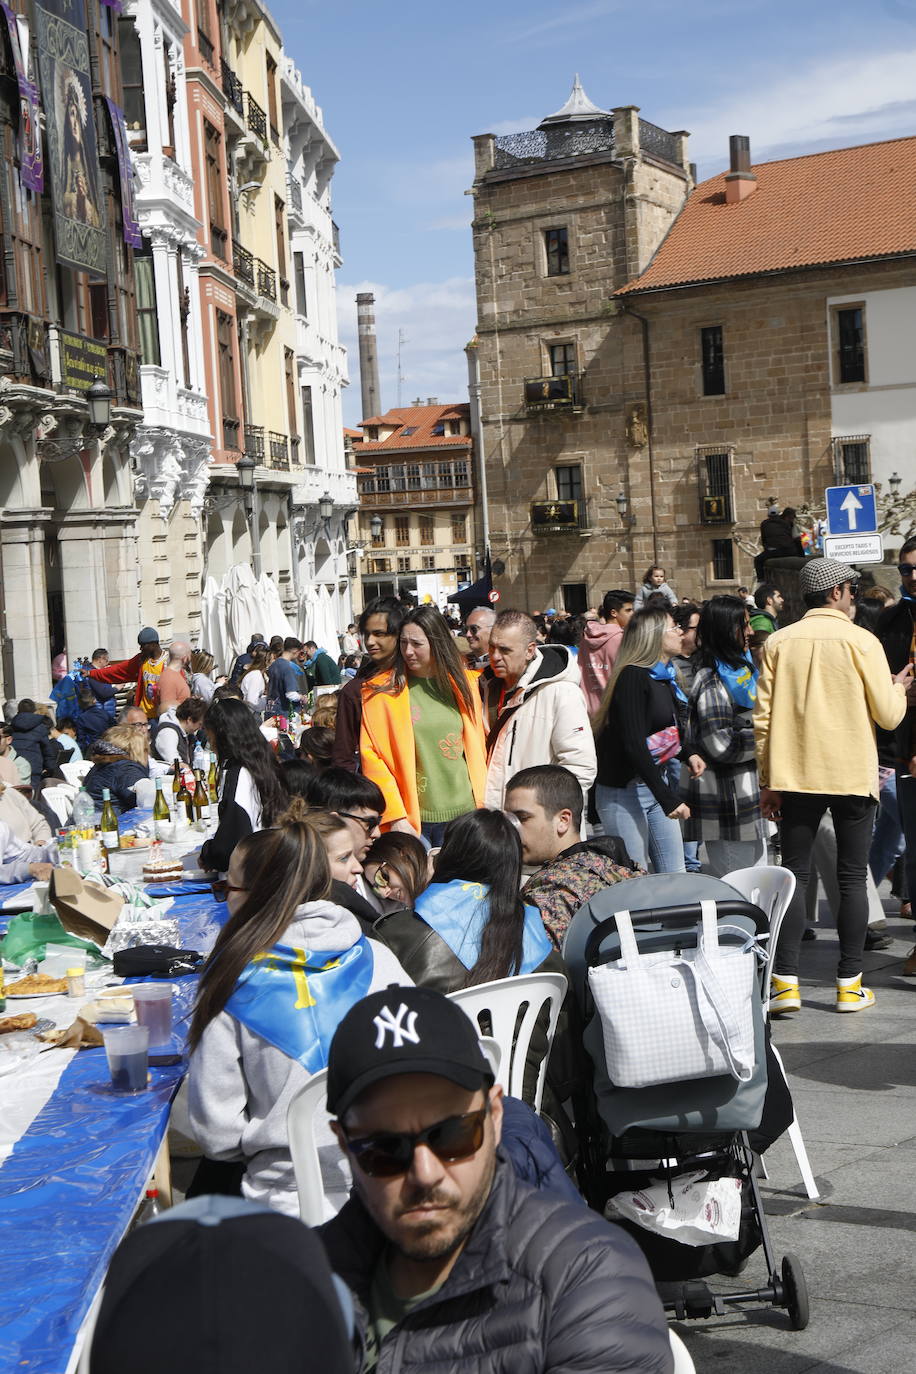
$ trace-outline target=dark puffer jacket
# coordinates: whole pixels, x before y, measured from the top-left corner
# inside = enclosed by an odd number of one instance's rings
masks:
[[[10,722],[13,746],[17,754],[29,762],[32,772],[32,785],[37,786],[42,776],[56,772],[57,765],[56,750],[52,748],[50,736],[50,722],[47,717],[31,712],[18,712]]]
[[[612,1374],[616,1371],[670,1374],[673,1367],[666,1322],[647,1264],[634,1241],[596,1213],[536,1192],[515,1178],[507,1162],[500,1160],[490,1197],[451,1273],[437,1293],[416,1306],[382,1341],[376,1374],[554,1374]],[[356,1295],[364,1324],[373,1272],[384,1248],[384,1238],[355,1194],[336,1217],[319,1229],[332,1267]]]

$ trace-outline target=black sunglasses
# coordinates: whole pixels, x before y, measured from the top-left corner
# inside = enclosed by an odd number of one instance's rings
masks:
[[[450,1117],[431,1125],[417,1133],[396,1132],[381,1132],[354,1140],[345,1134],[348,1150],[368,1177],[390,1178],[407,1172],[412,1163],[414,1152],[418,1145],[426,1145],[442,1162],[455,1162],[469,1159],[482,1147],[484,1133],[484,1123],[490,1107],[488,1102],[483,1108],[466,1114]]]
[[[371,834],[372,830],[379,826],[381,821],[381,816],[376,814],[368,816],[359,816],[352,813],[341,811],[337,811],[337,815],[343,819],[351,819],[357,822],[365,828],[367,835]]]
[[[898,564],[897,567],[898,573],[902,576],[916,576],[916,564]]]

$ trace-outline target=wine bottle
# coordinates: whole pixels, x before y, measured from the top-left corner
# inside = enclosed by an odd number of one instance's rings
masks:
[[[180,791],[183,785],[182,778],[181,762],[176,757],[173,767],[172,789],[173,799],[173,813],[176,809]]]
[[[163,831],[171,832],[171,813],[163,789],[163,778],[158,776],[155,780],[156,791],[153,810],[154,838],[160,841],[165,838]]]
[[[218,803],[218,782],[216,754],[212,751],[209,756],[208,790],[211,807],[216,807]]]
[[[210,805],[206,782],[204,778],[202,770],[196,770],[195,775],[195,783],[192,801],[193,807],[194,822],[197,828],[205,829],[209,820],[210,812]]]
[[[107,851],[118,849],[120,841],[117,817],[111,802],[110,790],[106,788],[102,790],[102,804],[100,822],[101,839],[103,848]]]
[[[180,818],[183,812],[189,823],[193,824],[195,818],[194,814],[192,797],[186,785],[183,774],[179,772],[180,787],[175,799],[176,805],[176,821]]]

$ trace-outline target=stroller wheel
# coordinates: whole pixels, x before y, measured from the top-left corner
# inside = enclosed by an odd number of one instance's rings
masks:
[[[807,1327],[809,1320],[809,1306],[807,1286],[801,1264],[796,1255],[786,1254],[782,1258],[781,1274],[784,1291],[785,1303],[792,1327],[796,1330],[802,1330]]]

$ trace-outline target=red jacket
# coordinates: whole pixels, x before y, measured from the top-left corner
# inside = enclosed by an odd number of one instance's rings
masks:
[[[156,716],[158,709],[158,690],[153,691],[153,698],[148,704],[144,699],[144,675],[142,670],[144,661],[143,653],[139,653],[132,658],[115,663],[104,669],[90,669],[89,676],[97,680],[111,684],[136,682],[135,704],[145,710],[148,716]],[[158,677],[167,661],[167,655],[163,653],[152,676]]]

